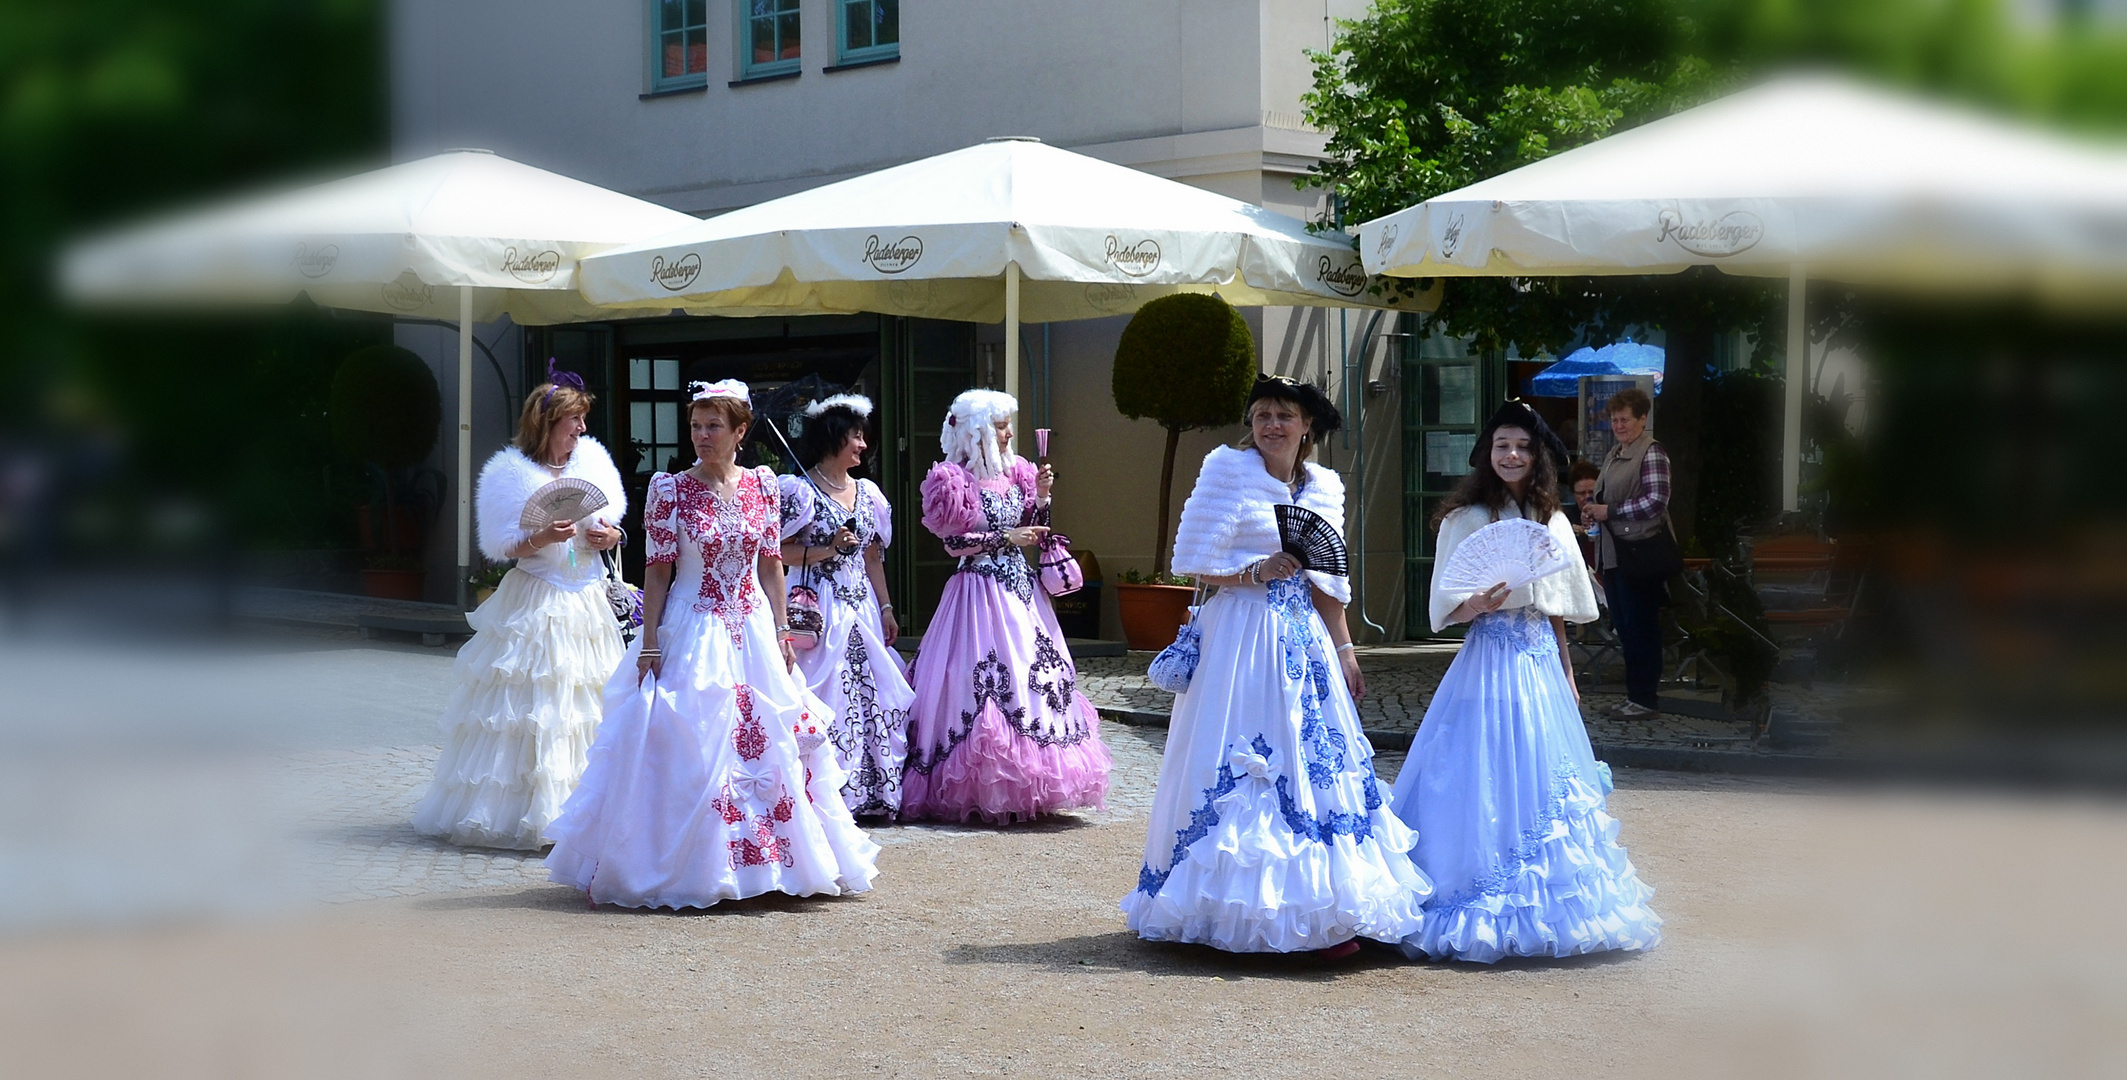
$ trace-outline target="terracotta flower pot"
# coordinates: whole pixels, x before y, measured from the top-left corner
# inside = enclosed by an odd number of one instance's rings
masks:
[[[424,597],[425,570],[365,569],[363,575],[365,595],[374,598],[409,600],[420,601]]]
[[[1160,650],[1172,643],[1184,620],[1195,589],[1188,586],[1116,583],[1119,612],[1128,648],[1134,650]]]

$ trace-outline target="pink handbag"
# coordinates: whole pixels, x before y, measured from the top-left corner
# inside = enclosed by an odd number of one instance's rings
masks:
[[[1053,531],[1042,539],[1037,550],[1040,583],[1044,591],[1052,596],[1064,596],[1076,592],[1084,586],[1083,570],[1071,552],[1069,537]]]

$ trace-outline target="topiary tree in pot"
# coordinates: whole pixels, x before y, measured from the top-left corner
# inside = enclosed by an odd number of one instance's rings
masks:
[[[1179,435],[1185,431],[1227,426],[1239,421],[1258,370],[1257,346],[1247,323],[1235,309],[1215,294],[1181,294],[1153,300],[1140,309],[1123,331],[1113,362],[1112,395],[1119,412],[1132,419],[1152,419],[1167,430],[1160,477],[1158,523],[1155,552],[1155,575],[1166,574],[1170,560],[1171,488]]]
[[[344,453],[369,465],[375,485],[368,511],[372,534],[382,525],[381,556],[373,559],[373,570],[410,572],[418,569],[418,547],[440,504],[441,476],[436,470],[418,468],[437,444],[441,419],[440,389],[432,372],[417,354],[396,345],[375,345],[348,354],[335,371],[328,408],[334,441]]]

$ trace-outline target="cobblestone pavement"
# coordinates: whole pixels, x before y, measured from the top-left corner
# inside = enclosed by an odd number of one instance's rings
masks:
[[[279,797],[303,805],[301,824],[286,866],[307,892],[335,903],[495,886],[545,883],[544,853],[461,848],[415,834],[408,821],[432,774],[439,748],[433,745],[302,753],[287,760]],[[1102,731],[1115,762],[1106,809],[1072,815],[1100,824],[1141,821],[1148,817],[1165,739],[1162,729],[1109,724]],[[981,826],[867,823],[866,832],[882,846],[933,843],[991,830]]]
[[[1421,644],[1361,647],[1359,653],[1368,693],[1358,703],[1362,724],[1367,732],[1409,735],[1418,729],[1434,692],[1457,651],[1458,644]],[[1591,739],[1604,745],[1670,749],[1685,748],[1751,751],[1759,748],[1748,721],[1698,718],[1671,711],[1643,721],[1617,721],[1604,714],[1625,700],[1620,687],[1596,685],[1583,675],[1583,714]],[[1144,722],[1157,723],[1171,711],[1173,696],[1150,684],[1144,676],[1154,652],[1135,651],[1119,657],[1093,657],[1077,660],[1081,687],[1098,709],[1139,714]],[[1853,694],[1836,688],[1807,688],[1776,684],[1770,689],[1774,707],[1813,717],[1833,718]],[[1665,689],[1665,694],[1702,700],[1711,696]],[[1818,752],[1835,752],[1835,744]]]

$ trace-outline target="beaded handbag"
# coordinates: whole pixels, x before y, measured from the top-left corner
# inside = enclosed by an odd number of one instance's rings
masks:
[[[1193,596],[1187,618],[1178,629],[1176,639],[1155,656],[1148,669],[1147,678],[1155,687],[1175,694],[1181,694],[1188,689],[1201,656],[1201,631],[1196,622],[1204,597],[1204,586],[1199,583]]]

